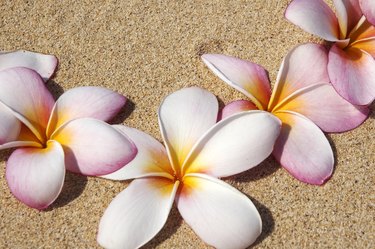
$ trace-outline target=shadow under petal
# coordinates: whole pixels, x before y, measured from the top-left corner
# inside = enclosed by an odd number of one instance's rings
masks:
[[[48,80],[45,85],[56,101],[64,92],[64,89],[57,83],[53,80]]]
[[[172,208],[169,216],[166,223],[162,229],[155,237],[142,247],[144,249],[152,249],[156,247],[166,240],[170,238],[177,230],[181,225],[183,221],[183,220],[175,204],[174,204]]]
[[[67,171],[65,177],[64,184],[61,192],[59,196],[54,203],[53,203],[44,211],[51,211],[56,208],[62,207],[68,204],[74,200],[81,195],[85,188],[87,184],[87,177],[79,174],[72,173]]]
[[[135,103],[129,99],[127,99],[126,104],[121,108],[119,112],[109,123],[112,124],[120,124],[124,122],[131,114],[135,109]]]
[[[273,216],[271,212],[268,208],[252,197],[251,197],[247,195],[247,196],[253,203],[256,207],[261,217],[262,221],[262,231],[260,235],[257,239],[249,248],[252,248],[258,245],[266,238],[271,235],[274,230],[275,226],[275,224]]]

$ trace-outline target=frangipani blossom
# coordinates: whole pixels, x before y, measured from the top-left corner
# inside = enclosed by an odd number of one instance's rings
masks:
[[[338,93],[344,98],[350,102],[359,105],[368,105],[375,99],[375,26],[375,0],[333,0],[336,11],[336,15],[323,0],[295,0],[290,3],[285,13],[285,17],[292,23],[297,25],[306,31],[333,43],[329,53],[328,72],[331,82]]]
[[[48,55],[26,51],[20,50],[19,51],[9,52],[0,52],[0,71],[3,70],[16,67],[25,67],[34,70],[40,74],[46,82],[50,77],[51,77],[55,70],[57,65],[57,58],[52,55]],[[12,138],[18,134],[14,134],[9,136],[8,132],[13,132],[17,133],[18,128],[16,128],[21,126],[21,122],[8,110],[4,106],[0,105],[0,144],[7,142],[7,139]]]
[[[327,71],[327,52],[323,46],[315,44],[306,44],[295,47],[284,59],[280,69],[274,89],[271,95],[270,84],[266,70],[260,66],[251,62],[224,55],[210,54],[203,55],[202,59],[213,72],[228,84],[249,97],[252,102],[243,100],[230,103],[223,109],[222,114],[224,118],[241,111],[258,109],[268,111],[279,118],[283,123],[280,135],[276,142],[273,154],[283,167],[299,180],[307,183],[321,185],[332,175],[334,163],[333,153],[329,143],[320,128],[327,132],[343,132],[354,128],[361,124],[367,117],[369,110],[365,107],[352,105],[337,94],[329,82]]]
[[[218,178],[233,175],[254,167],[266,158],[272,151],[274,143],[280,131],[280,121],[268,113],[260,111],[243,112],[217,123],[218,104],[214,95],[200,88],[194,87],[180,90],[166,97],[159,109],[159,121],[161,132],[166,148],[150,136],[140,131],[122,126],[117,126],[118,129],[131,138],[138,147],[137,157],[125,167],[105,177],[110,179],[121,180],[137,178],[111,202],[100,222],[98,236],[98,243],[106,248],[139,248],[153,238],[164,226],[174,201],[183,218],[204,242],[218,248],[245,248],[254,242],[261,232],[261,219],[254,205],[246,196]]]
[[[136,155],[136,149],[133,143],[107,123],[103,122],[113,117],[125,103],[126,98],[112,91],[98,87],[83,87],[75,88],[64,93],[56,102],[46,88],[40,75],[31,69],[23,68],[12,68],[0,71],[0,103],[21,122],[19,126],[7,126],[8,131],[0,144],[0,149],[19,147],[11,155],[6,164],[6,180],[11,191],[17,199],[29,206],[38,209],[44,209],[56,199],[60,192],[64,182],[65,168],[70,171],[87,175],[103,175],[113,172],[129,162]],[[9,120],[1,120],[6,124]]]

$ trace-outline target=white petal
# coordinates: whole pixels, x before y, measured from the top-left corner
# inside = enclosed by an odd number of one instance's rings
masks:
[[[262,224],[260,216],[257,210],[251,201],[243,194],[229,185],[217,179],[201,174],[192,174],[185,177],[183,187],[177,199],[177,205],[180,212],[185,221],[189,224],[198,236],[206,243],[217,248],[233,249],[240,248],[246,248],[252,244],[262,232]]]
[[[204,173],[218,177],[223,177],[233,175],[244,171],[257,165],[270,155],[273,149],[274,144],[279,134],[281,125],[280,120],[270,113],[262,111],[246,111],[229,117],[219,122],[208,132],[202,138],[194,148],[184,166],[184,171],[191,173]]]
[[[192,87],[179,90],[166,97],[160,106],[159,111],[159,121],[162,135],[165,142],[172,165],[175,169],[182,165],[187,155],[190,151],[192,147],[201,136],[216,123],[218,112],[218,103],[216,98],[214,95],[207,91],[197,87]]]
[[[166,221],[173,203],[178,186],[178,182],[174,183],[168,179],[158,178],[143,178],[135,180],[111,202],[109,206],[105,211],[99,225],[99,230],[97,240],[100,245],[108,249],[128,249],[139,248],[153,238],[161,229],[164,225]]]
[[[17,51],[9,52],[4,52],[0,53],[0,70],[16,67],[23,67],[31,69],[39,73],[45,81],[49,79],[53,74],[57,66],[58,61],[56,57],[52,55],[48,55],[22,50]]]

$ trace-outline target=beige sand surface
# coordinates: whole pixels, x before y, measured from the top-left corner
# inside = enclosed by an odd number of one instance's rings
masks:
[[[198,86],[206,88],[219,97],[224,103],[244,97],[217,78],[205,67],[199,57],[202,53],[213,52],[237,56],[260,64],[269,70],[271,79],[274,82],[281,60],[290,49],[297,44],[309,41],[320,41],[285,21],[283,14],[289,0],[215,1],[157,1],[115,0],[51,1],[43,0],[19,1],[3,0],[0,4],[0,50],[24,49],[54,54],[61,60],[55,77],[47,84],[57,97],[65,90],[78,86],[104,86],[124,94],[131,100],[116,121],[142,130],[160,139],[156,112],[161,99],[174,91],[187,86]],[[331,180],[322,187],[311,186],[301,183],[294,179],[271,158],[256,168],[226,180],[251,198],[261,213],[264,225],[263,233],[253,248],[375,248],[374,172],[375,162],[375,123],[373,115],[359,128],[350,132],[329,136],[336,158],[335,172]],[[126,187],[127,183],[67,174],[64,189],[57,201],[48,210],[41,212],[28,208],[16,200],[10,193],[4,177],[5,162],[11,151],[2,151],[1,156],[0,179],[0,248],[98,248],[95,237],[100,216],[113,198]],[[182,219],[175,207],[165,227],[145,248],[202,248],[206,247]]]

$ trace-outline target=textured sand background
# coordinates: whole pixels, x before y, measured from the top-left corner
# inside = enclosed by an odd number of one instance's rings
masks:
[[[288,51],[297,44],[309,41],[320,41],[286,21],[282,16],[289,0],[215,1],[95,1],[91,0],[77,1],[18,1],[3,0],[0,4],[0,50],[23,49],[53,54],[59,58],[59,68],[54,78],[46,84],[56,97],[65,90],[78,86],[104,86],[124,94],[130,101],[115,121],[140,129],[160,139],[156,110],[163,97],[185,86],[200,86],[212,91],[224,103],[245,97],[216,78],[205,66],[198,56],[204,53],[222,53],[248,59],[264,66],[270,73],[270,79],[274,82],[281,61]],[[370,118],[358,129],[342,134],[328,135],[336,157],[335,171],[331,180],[322,187],[311,186],[301,183],[294,179],[271,158],[256,168],[226,180],[250,197],[260,211],[264,226],[262,235],[253,248],[375,248],[375,202],[374,198],[375,136],[374,113]],[[65,185],[59,198],[49,209],[39,212],[29,208],[17,201],[9,192],[4,175],[5,163],[11,151],[2,151],[0,155],[0,248],[100,248],[96,243],[96,234],[99,220],[103,212],[112,199],[127,186],[127,182],[115,182],[96,178],[84,177],[67,173]],[[165,228],[144,248],[206,248],[204,244],[183,221],[174,207]]]

